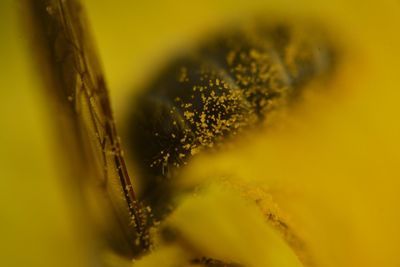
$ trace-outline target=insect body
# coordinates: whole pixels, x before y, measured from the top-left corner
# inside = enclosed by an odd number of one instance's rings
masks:
[[[330,73],[334,67],[335,52],[329,40],[318,31],[309,25],[297,25],[285,22],[265,23],[258,21],[244,26],[233,27],[211,38],[197,48],[168,65],[143,94],[136,99],[136,104],[129,121],[130,129],[130,146],[143,173],[145,186],[143,196],[161,214],[166,211],[164,205],[170,194],[171,179],[182,166],[186,165],[192,156],[204,150],[216,150],[228,140],[247,129],[266,124],[274,112],[289,104],[300,94],[307,83]]]
[[[94,210],[94,222],[98,238],[114,251],[132,258],[146,253],[151,246],[150,229],[155,219],[160,221],[173,208],[173,197],[176,193],[172,180],[182,167],[190,162],[190,158],[203,151],[218,150],[229,140],[238,136],[246,130],[269,124],[268,120],[273,113],[286,106],[299,96],[307,83],[330,74],[334,66],[336,54],[331,42],[318,30],[309,25],[274,22],[270,23],[258,22],[225,29],[222,33],[211,37],[201,45],[171,63],[156,77],[143,94],[137,97],[128,123],[130,149],[141,172],[144,186],[140,199],[136,199],[132,181],[128,174],[110,106],[106,84],[87,29],[82,8],[78,0],[42,0],[29,2],[36,38],[35,43],[39,49],[44,76],[48,78],[46,92],[51,100],[57,103],[57,113],[63,118],[59,124],[71,166],[71,174],[82,191],[82,202],[89,214]],[[194,262],[210,266],[219,266],[219,259],[194,260]],[[89,200],[96,203],[94,208],[84,201]],[[143,203],[151,205],[147,209]]]

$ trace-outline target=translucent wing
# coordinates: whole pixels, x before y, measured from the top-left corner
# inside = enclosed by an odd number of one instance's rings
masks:
[[[55,104],[56,113],[59,118],[62,136],[68,155],[68,159],[73,169],[71,175],[77,176],[84,191],[95,191],[96,210],[100,208],[102,216],[98,224],[105,224],[102,229],[110,239],[116,239],[118,235],[116,228],[122,229],[119,238],[127,241],[129,247],[141,251],[146,249],[148,245],[146,230],[147,215],[136,200],[131,181],[126,168],[110,105],[109,97],[104,78],[94,47],[88,32],[84,11],[78,0],[33,0],[28,2],[33,24],[35,43],[39,51],[39,57],[43,71],[47,76],[47,93]],[[122,242],[114,240],[113,243],[120,247]],[[116,222],[100,222],[105,218]]]

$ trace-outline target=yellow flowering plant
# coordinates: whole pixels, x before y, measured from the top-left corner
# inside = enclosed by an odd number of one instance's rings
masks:
[[[101,198],[92,181],[73,182],[92,175],[79,158],[71,159],[76,151],[87,151],[87,147],[69,147],[70,139],[61,139],[58,127],[69,125],[54,99],[46,93],[41,66],[33,62],[34,54],[43,59],[39,48],[26,44],[39,37],[26,24],[26,2],[16,3],[9,1],[1,2],[2,56],[2,104],[0,108],[2,153],[0,158],[2,175],[1,210],[1,266],[86,266],[94,265],[117,266],[399,266],[397,246],[400,236],[398,228],[399,173],[400,129],[397,104],[400,94],[397,83],[400,40],[398,34],[400,3],[393,1],[370,2],[352,1],[322,2],[313,0],[295,1],[191,1],[159,1],[144,3],[117,1],[110,3],[89,0],[84,2],[89,24],[88,33],[92,30],[104,69],[117,128],[122,133],[126,132],[126,113],[130,106],[132,95],[139,96],[144,85],[180,50],[192,48],[211,32],[216,32],[232,22],[262,14],[270,18],[283,18],[291,24],[305,19],[322,25],[337,48],[338,58],[335,71],[328,80],[309,83],[296,103],[275,114],[271,123],[235,138],[233,143],[211,153],[199,151],[173,180],[173,209],[165,216],[146,226],[146,239],[138,240],[131,228],[116,226],[107,209],[109,200]],[[133,188],[138,194],[143,186],[136,163],[129,151],[118,150],[126,160]],[[109,193],[113,207],[125,206],[123,194],[118,194],[119,183],[112,182]],[[125,238],[150,246],[143,254],[126,253]],[[151,213],[155,207],[133,206],[131,210]],[[129,136],[122,134],[121,145],[124,150]],[[128,209],[121,208],[116,210],[130,218]],[[64,136],[74,139],[72,132],[64,129]],[[119,177],[112,170],[108,177]]]

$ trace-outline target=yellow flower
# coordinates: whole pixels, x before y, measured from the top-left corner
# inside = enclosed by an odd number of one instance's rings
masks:
[[[125,106],[121,104],[134,87],[139,87],[179,47],[195,43],[210,29],[216,29],[238,16],[249,16],[255,13],[279,16],[314,19],[324,24],[344,49],[338,74],[326,88],[313,88],[296,107],[280,118],[279,127],[241,139],[234,148],[214,155],[199,155],[179,178],[179,188],[198,188],[195,194],[183,195],[176,210],[155,229],[156,244],[152,252],[132,263],[113,254],[95,255],[90,234],[85,234],[92,225],[83,219],[78,193],[69,183],[64,171],[68,168],[54,136],[48,99],[40,91],[38,79],[30,63],[31,52],[25,43],[29,38],[17,23],[18,7],[10,2],[0,3],[2,39],[0,47],[2,62],[0,121],[1,168],[0,261],[2,266],[86,266],[105,259],[112,266],[185,266],[191,259],[204,257],[250,266],[398,266],[400,262],[397,249],[400,237],[398,208],[399,190],[400,131],[398,101],[400,94],[398,82],[400,36],[398,35],[400,4],[394,1],[371,2],[353,1],[320,2],[315,0],[299,1],[217,1],[201,1],[159,1],[139,4],[130,2],[106,3],[87,1],[87,8],[109,83],[117,122],[122,122]],[[164,237],[172,232],[172,239]]]

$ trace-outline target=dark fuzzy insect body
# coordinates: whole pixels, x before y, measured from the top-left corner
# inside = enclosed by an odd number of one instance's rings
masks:
[[[56,102],[57,113],[62,119],[57,123],[70,166],[70,177],[80,190],[80,202],[86,218],[93,227],[93,237],[99,245],[95,252],[103,253],[103,247],[126,257],[137,258],[145,254],[152,248],[153,242],[151,228],[174,207],[173,197],[180,193],[173,181],[180,169],[190,161],[193,156],[204,151],[215,151],[222,147],[231,139],[249,129],[269,125],[274,113],[291,103],[302,93],[309,82],[331,75],[336,59],[336,53],[330,41],[320,31],[309,26],[284,23],[257,23],[228,28],[220,34],[213,36],[191,53],[181,57],[169,64],[154,80],[143,94],[135,98],[135,102],[128,125],[130,136],[130,150],[141,173],[143,189],[138,200],[131,178],[128,174],[109,99],[105,79],[89,34],[83,8],[78,0],[41,0],[28,2],[39,60],[41,73],[49,100]],[[302,244],[299,238],[290,232],[289,226],[278,217],[271,215],[266,218],[281,231],[291,243]],[[193,264],[208,266],[239,266],[201,255],[191,260]],[[163,242],[179,242],[179,233],[161,228]]]
[[[158,216],[166,212],[172,182],[170,181],[181,167],[187,164],[191,157],[201,151],[218,149],[227,140],[247,129],[264,124],[275,112],[293,101],[310,81],[326,76],[332,71],[336,55],[330,41],[319,31],[312,27],[283,23],[254,23],[215,36],[189,54],[181,57],[167,66],[144,93],[135,99],[135,107],[129,120],[130,147],[145,180],[142,198],[150,203]]]

